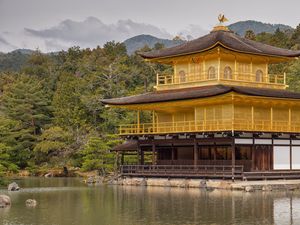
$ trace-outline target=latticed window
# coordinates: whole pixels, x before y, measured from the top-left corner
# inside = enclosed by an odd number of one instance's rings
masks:
[[[250,73],[250,64],[244,63],[239,63],[239,73],[246,74]]]
[[[186,74],[184,70],[181,70],[179,73],[179,78],[180,82],[186,82]]]
[[[227,65],[224,69],[224,79],[232,79],[232,69],[228,66]]]
[[[210,66],[208,70],[208,74],[207,78],[210,79],[215,79],[216,77],[216,71],[215,67],[211,66]]]
[[[257,70],[256,73],[256,82],[263,82],[263,71],[261,70]]]

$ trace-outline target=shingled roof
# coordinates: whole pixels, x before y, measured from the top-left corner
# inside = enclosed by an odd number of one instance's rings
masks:
[[[127,140],[126,142],[116,146],[111,150],[113,151],[136,151],[138,147],[138,143],[137,140]]]
[[[155,51],[138,53],[145,59],[164,58],[203,52],[211,49],[217,46],[221,46],[225,48],[233,51],[259,55],[264,55],[282,57],[296,57],[300,56],[300,51],[295,51],[279,48],[265,44],[243,38],[237,35],[230,31],[220,30],[216,31],[213,31],[206,35],[197,39],[193,40],[177,46]]]
[[[208,86],[181,89],[173,90],[157,91],[151,92],[144,94],[138,95],[119,98],[101,100],[102,104],[113,105],[124,105],[139,104],[152,103],[173,101],[194,99],[203,98],[221,95],[231,92],[233,92],[245,95],[254,96],[269,97],[287,99],[300,99],[300,93],[293,92],[284,90],[280,90],[261,88],[235,86],[216,85]]]

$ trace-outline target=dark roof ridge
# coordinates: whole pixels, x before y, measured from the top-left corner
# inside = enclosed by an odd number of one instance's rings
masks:
[[[266,88],[261,88],[241,86],[230,86],[220,84],[216,85],[179,89],[161,91],[157,91],[146,93],[139,95],[130,96],[121,98],[107,99],[100,100],[103,104],[114,105],[124,105],[143,104],[174,101],[187,100],[212,97],[222,95],[232,92],[244,95],[253,96],[269,97],[273,98],[290,99],[300,99],[300,93],[285,90],[281,90]]]
[[[296,57],[300,56],[300,51],[294,51],[289,49],[285,49],[269,45],[251,40],[244,38],[230,31],[218,30],[210,33],[198,38],[173,47],[147,52],[141,52],[138,54],[147,59],[164,58],[198,53],[206,51],[211,49],[215,47],[219,44],[225,48],[229,49],[232,51],[241,52],[249,54],[260,55],[267,55],[277,57]]]

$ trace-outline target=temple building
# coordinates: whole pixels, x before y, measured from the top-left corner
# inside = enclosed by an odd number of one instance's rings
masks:
[[[270,65],[297,59],[300,55],[300,51],[294,51],[283,49],[260,43],[240,37],[220,23],[208,34],[204,36],[177,46],[156,51],[139,53],[147,61],[173,66],[174,74],[157,74],[155,91],[144,94],[119,98],[101,100],[105,105],[137,111],[137,119],[135,124],[120,124],[119,133],[125,142],[113,149],[123,156],[127,154],[136,154],[138,159],[135,165],[121,165],[121,171],[124,176],[163,177],[181,177],[245,179],[276,178],[300,178],[300,93],[287,91],[286,74],[270,74],[268,70]],[[147,111],[151,113],[152,117],[148,123],[142,123],[140,117],[141,111]]]

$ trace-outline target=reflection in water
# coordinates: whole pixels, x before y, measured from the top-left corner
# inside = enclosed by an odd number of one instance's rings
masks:
[[[300,198],[298,197],[288,197],[284,198],[276,199],[274,201],[274,216],[275,224],[282,225],[299,224],[300,220]]]
[[[166,188],[161,187],[105,186],[87,187],[77,179],[54,178],[48,179],[41,179],[35,178],[18,181],[21,187],[25,187],[19,192],[12,192],[0,191],[11,196],[13,204],[10,209],[0,209],[0,224],[11,225],[108,225],[166,225],[222,224],[276,224],[280,225],[291,224],[300,224],[300,192],[258,192],[250,193],[226,191],[207,191],[196,189]],[[38,200],[37,208],[26,208],[25,202],[29,197]]]

